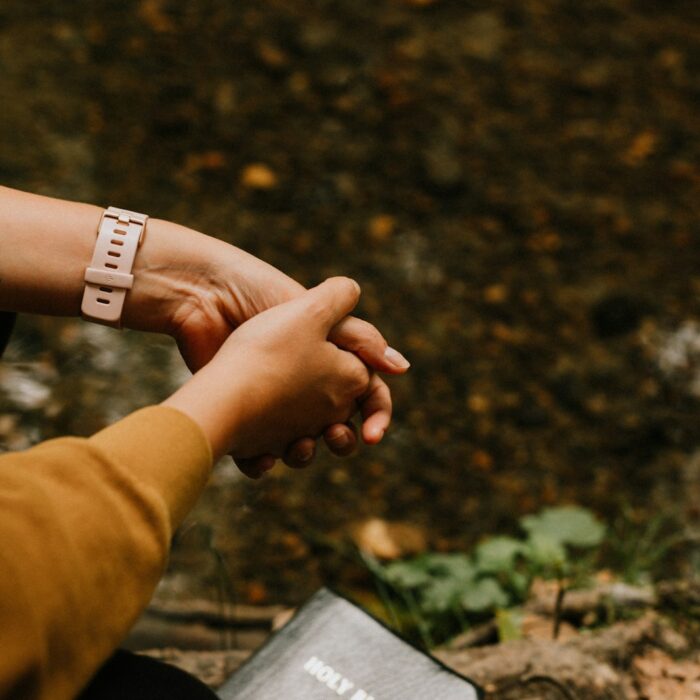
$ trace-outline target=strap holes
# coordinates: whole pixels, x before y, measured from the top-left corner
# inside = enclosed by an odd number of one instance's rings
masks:
[[[121,253],[120,252],[112,251],[108,251],[108,255],[114,257],[121,257]]]
[[[114,269],[118,269],[118,266],[115,264],[107,262],[105,265],[107,268]]]
[[[112,293],[113,289],[108,287],[99,287],[100,291],[110,294]]]
[[[113,239],[112,238],[111,243],[118,246],[123,246],[124,244],[124,242],[120,240]]]
[[[126,231],[121,229],[115,228],[113,232],[116,234],[121,235],[126,235],[127,233]]]
[[[101,298],[97,298],[96,301],[101,304],[108,305],[110,304],[110,301],[107,299]]]

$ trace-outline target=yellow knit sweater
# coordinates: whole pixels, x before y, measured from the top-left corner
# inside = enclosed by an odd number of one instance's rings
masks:
[[[210,446],[197,424],[175,409],[159,406],[142,409],[88,439],[64,438],[49,441],[23,452],[0,455],[0,700],[72,700],[119,643],[149,600],[163,570],[172,533],[195,502],[210,472],[212,460]]]

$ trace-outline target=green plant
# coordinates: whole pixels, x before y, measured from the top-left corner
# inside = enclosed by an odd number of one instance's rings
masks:
[[[636,512],[628,503],[621,507],[618,515],[613,521],[606,542],[605,561],[621,575],[625,581],[635,584],[644,584],[661,575],[668,575],[669,558],[671,554],[677,555],[679,546],[688,544],[688,538],[678,517],[668,513],[658,513],[650,517],[643,513]],[[676,563],[684,558],[675,556]]]
[[[526,599],[533,579],[539,577],[558,580],[560,593],[558,600],[561,605],[567,585],[578,585],[593,569],[594,550],[604,539],[605,527],[588,511],[578,506],[543,509],[540,513],[523,517],[519,523],[525,534],[523,538],[500,536],[487,539],[476,546],[472,552],[447,554],[427,553],[411,559],[394,562],[384,565],[365,554],[365,562],[374,575],[382,599],[390,617],[404,632],[415,632],[423,646],[430,647],[475,622],[496,614],[502,636],[513,638],[518,636],[518,615],[509,613]],[[555,634],[559,625],[555,620]]]

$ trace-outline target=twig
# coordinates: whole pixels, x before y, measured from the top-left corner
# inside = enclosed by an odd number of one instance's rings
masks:
[[[556,640],[559,636],[562,619],[563,603],[566,592],[566,587],[561,579],[558,583],[557,595],[555,603],[554,614],[553,635],[553,639]]]

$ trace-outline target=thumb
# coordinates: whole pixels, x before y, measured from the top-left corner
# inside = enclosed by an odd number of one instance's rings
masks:
[[[310,314],[317,319],[325,336],[341,320],[351,313],[357,304],[360,296],[360,287],[355,281],[347,277],[334,277],[328,279],[305,293],[302,297]]]

